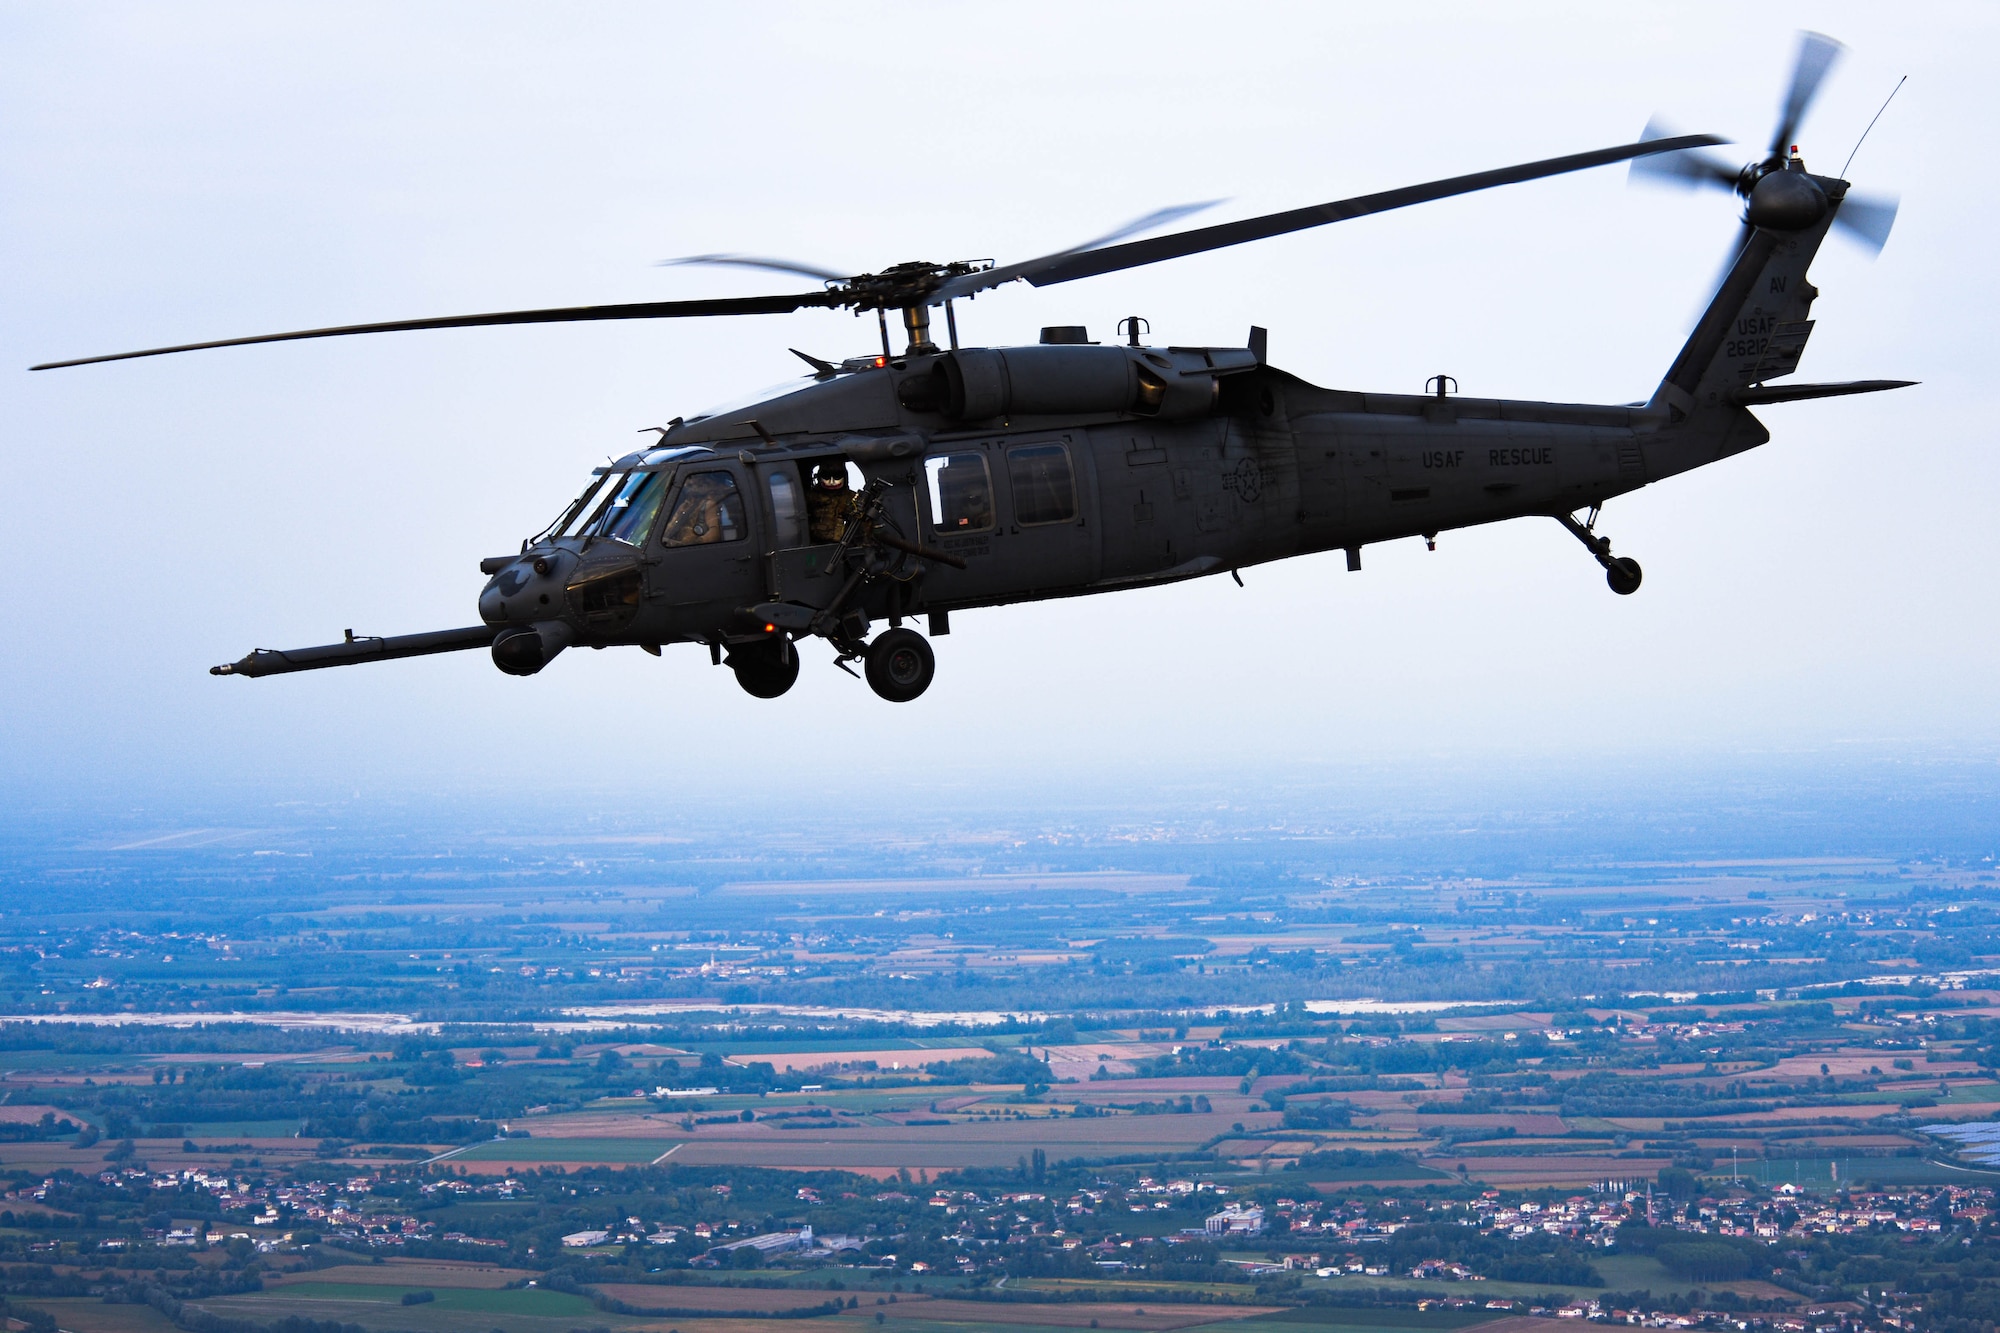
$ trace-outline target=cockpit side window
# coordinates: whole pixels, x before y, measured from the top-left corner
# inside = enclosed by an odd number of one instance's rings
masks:
[[[736,541],[745,537],[742,501],[733,476],[724,470],[697,473],[687,478],[670,513],[662,534],[664,546],[675,547]]]

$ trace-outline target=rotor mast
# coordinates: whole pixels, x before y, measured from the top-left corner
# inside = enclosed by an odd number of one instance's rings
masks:
[[[928,305],[920,303],[902,308],[904,326],[909,340],[905,355],[912,356],[936,354],[939,350],[930,338],[930,317]]]

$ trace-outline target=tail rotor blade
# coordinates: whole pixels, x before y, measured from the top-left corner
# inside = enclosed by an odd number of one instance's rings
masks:
[[[1879,253],[1886,243],[1897,215],[1899,204],[1896,197],[1865,195],[1850,191],[1842,201],[1833,222],[1873,253]]]
[[[1782,155],[1796,140],[1798,130],[1824,78],[1845,49],[1841,43],[1822,34],[1802,31],[1790,86],[1781,108],[1780,118],[1770,148],[1771,155]]]

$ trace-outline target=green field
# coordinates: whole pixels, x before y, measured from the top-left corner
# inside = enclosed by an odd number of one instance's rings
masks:
[[[1250,1303],[1250,1289],[1236,1284],[1139,1279],[1116,1279],[1025,1278],[1010,1280],[1009,1291],[1090,1292],[1096,1299],[1139,1300],[1152,1293],[1165,1297],[1196,1298],[1225,1302]]]
[[[183,1126],[185,1137],[200,1140],[219,1140],[291,1137],[301,1126],[297,1119],[188,1123]]]
[[[1518,1300],[1558,1293],[1585,1300],[1609,1290],[1649,1290],[1661,1294],[1687,1290],[1699,1285],[1713,1289],[1731,1284],[1685,1282],[1669,1274],[1655,1259],[1645,1256],[1592,1254],[1589,1261],[1605,1279],[1606,1287],[1596,1288],[1545,1283],[1523,1283],[1494,1280],[1472,1283],[1390,1276],[1372,1277],[1305,1278],[1304,1289],[1306,1293],[1378,1289],[1412,1297],[1442,1297],[1479,1300],[1500,1299]],[[1247,1325],[1298,1320],[1334,1322],[1353,1319],[1371,1327],[1391,1327],[1399,1312],[1359,1308],[1312,1306],[1244,1321]],[[1506,1312],[1463,1310],[1459,1311],[1405,1312],[1413,1319],[1457,1319],[1462,1324],[1503,1316]],[[1456,1327],[1460,1325],[1411,1324],[1405,1327]]]
[[[385,1285],[331,1282],[292,1282],[248,1300],[365,1302],[401,1306],[403,1294],[427,1289],[433,1292],[436,1300],[408,1308],[416,1311],[434,1306],[439,1310],[519,1314],[552,1317],[569,1317],[600,1314],[592,1301],[582,1296],[539,1289],[481,1289]]]
[[[566,1333],[575,1327],[630,1327],[631,1321],[600,1311],[584,1296],[540,1290],[484,1290],[317,1282],[296,1284],[259,1293],[210,1299],[192,1304],[215,1315],[269,1325],[289,1317],[351,1324],[382,1333],[494,1333]],[[403,1293],[427,1289],[436,1293],[433,1301],[407,1306],[400,1303]],[[94,1333],[155,1333],[154,1329],[105,1329]]]
[[[1958,1166],[1923,1158],[1844,1158],[1834,1155],[1814,1158],[1776,1159],[1739,1165],[1739,1178],[1748,1183],[1775,1185],[1789,1182],[1823,1189],[1839,1185],[1860,1185],[1872,1182],[1884,1185],[1935,1184],[1964,1184],[1990,1187],[2000,1183],[2000,1169],[1982,1169]],[[1831,1168],[1838,1165],[1837,1180]]]
[[[149,1305],[109,1304],[94,1298],[53,1298],[19,1302],[29,1307],[44,1310],[56,1319],[59,1327],[72,1333],[175,1333],[175,1326],[162,1314]]]
[[[450,1161],[509,1161],[532,1162],[638,1164],[649,1163],[674,1147],[680,1140],[604,1138],[526,1138],[493,1141],[481,1144],[454,1155]]]

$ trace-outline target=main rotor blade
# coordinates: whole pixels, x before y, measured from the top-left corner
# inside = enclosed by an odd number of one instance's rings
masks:
[[[1043,258],[1048,259],[1095,249],[1214,207],[1225,201],[1217,199],[1164,207],[1130,221],[1103,235]]]
[[[1771,155],[1783,155],[1796,140],[1797,132],[1824,78],[1845,49],[1838,41],[1819,33],[1802,30],[1791,82],[1769,150]]]
[[[1739,173],[1737,168],[1714,156],[1691,150],[1683,150],[1633,158],[1628,173],[1628,180],[1692,189],[1712,185],[1732,190],[1736,189]],[[1641,142],[1650,142],[1674,137],[1674,131],[1655,116],[1642,131]]]
[[[1444,198],[1618,162],[1642,156],[1717,145],[1727,141],[1711,135],[1688,135],[1630,144],[1467,175],[1069,255],[1060,255],[1040,266],[1016,265],[1016,275],[1039,287],[1160,262]]]
[[[1841,202],[1834,218],[1835,225],[1842,228],[1874,253],[1879,253],[1886,243],[1898,212],[1899,202],[1895,196],[1867,196],[1850,190]]]
[[[947,280],[932,297],[933,302],[958,298],[1017,279],[1028,273],[1061,259],[1095,250],[1125,238],[1216,206],[1223,200],[1210,200],[1162,208],[1131,221],[1103,235],[1057,252],[1014,264],[985,269]]]
[[[845,281],[853,275],[839,273],[796,261],[727,253],[718,253],[679,257],[661,261],[655,266],[730,266],[786,273],[822,279],[828,281]]]
[[[211,341],[66,360],[31,366],[36,371],[208,349],[361,334],[524,324],[789,313],[804,307],[841,305],[842,299],[829,292],[816,292],[792,295],[638,303],[504,312],[342,326]]]

